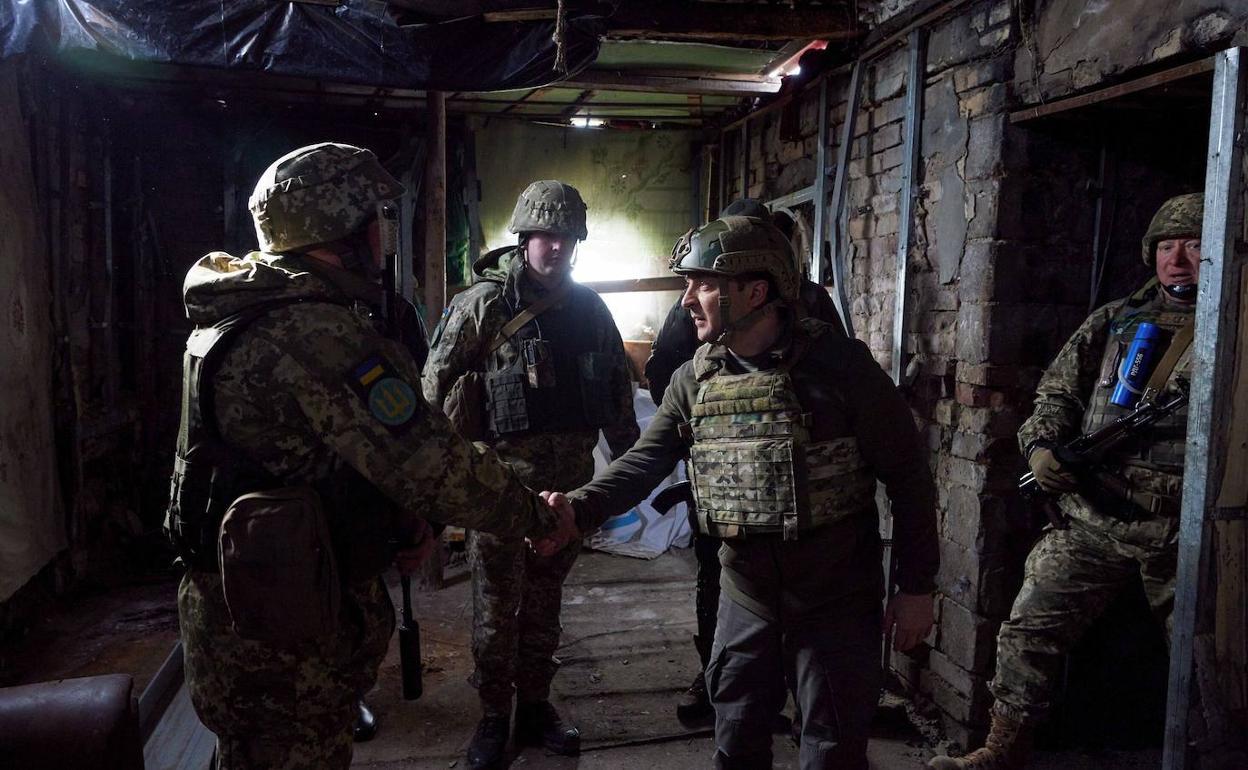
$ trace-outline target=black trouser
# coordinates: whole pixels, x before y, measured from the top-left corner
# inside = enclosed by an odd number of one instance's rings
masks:
[[[721,567],[718,554],[722,542],[720,538],[698,532],[695,525],[693,537],[693,546],[698,565],[695,588],[695,608],[697,627],[695,643],[704,672],[709,661],[717,622],[717,616],[720,597],[720,581]]]

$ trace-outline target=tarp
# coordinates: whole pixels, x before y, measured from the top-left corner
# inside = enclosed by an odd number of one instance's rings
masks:
[[[199,0],[8,0],[0,3],[0,59],[33,51],[74,56],[107,56],[133,62],[171,64],[306,77],[336,82],[422,90],[483,91],[529,88],[550,84],[563,75],[555,71],[554,20],[515,22],[487,22],[481,16],[401,26],[379,0],[344,0],[338,5],[250,0],[210,3]],[[594,60],[598,52],[601,21],[597,16],[569,12],[565,48],[568,72],[574,74]]]
[[[650,494],[646,500],[622,514],[608,519],[600,530],[586,539],[585,545],[596,550],[643,559],[654,559],[672,547],[686,548],[691,544],[691,533],[688,506],[684,503],[678,503],[665,514],[660,514],[652,505],[653,497],[668,485],[686,477],[682,462]],[[634,407],[641,430],[645,431],[657,410],[648,393],[639,389],[634,396]],[[606,467],[610,449],[603,438],[594,451],[595,475],[601,474]]]

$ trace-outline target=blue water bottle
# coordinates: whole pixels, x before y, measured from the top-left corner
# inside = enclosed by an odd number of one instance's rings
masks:
[[[1118,372],[1117,382],[1110,399],[1110,403],[1126,408],[1134,408],[1141,396],[1161,352],[1162,331],[1157,325],[1147,322],[1140,322],[1126,356]]]

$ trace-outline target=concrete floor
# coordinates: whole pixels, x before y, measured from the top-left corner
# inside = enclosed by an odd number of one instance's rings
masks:
[[[690,550],[672,552],[650,562],[588,551],[577,561],[565,589],[563,645],[558,653],[563,665],[554,683],[553,699],[566,717],[581,728],[585,749],[579,758],[554,757],[530,748],[514,757],[514,770],[637,770],[641,768],[707,768],[714,747],[708,730],[688,732],[674,719],[674,701],[696,673],[697,659],[691,644],[694,564]],[[379,770],[464,768],[463,754],[479,715],[475,692],[465,681],[470,671],[471,598],[467,567],[461,562],[448,567],[449,586],[440,592],[415,594],[415,610],[422,626],[425,695],[417,702],[401,701],[397,647],[393,645],[369,700],[383,723],[374,741],[357,745],[354,766]],[[177,638],[174,580],[165,579],[79,595],[50,608],[21,640],[0,649],[0,683],[11,684],[119,671],[133,673],[140,692]],[[919,717],[902,699],[888,696],[877,722],[869,752],[872,768],[918,768],[941,747],[936,725]],[[1087,754],[1076,752],[1042,753],[1030,767],[1036,770],[1126,770],[1160,766],[1160,751]],[[796,768],[795,752],[787,737],[776,736],[776,768]],[[390,587],[397,602],[399,596],[396,579]]]

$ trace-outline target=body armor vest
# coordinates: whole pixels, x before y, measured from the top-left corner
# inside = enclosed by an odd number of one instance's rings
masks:
[[[267,472],[222,438],[216,425],[212,380],[236,336],[266,313],[303,300],[279,300],[258,304],[191,333],[185,351],[181,418],[165,529],[182,561],[193,570],[214,570],[217,566],[217,541],[222,519],[230,504],[244,494],[283,486],[286,482]],[[319,494],[325,508],[340,570],[346,582],[355,582],[380,573],[392,559],[390,540],[393,521],[393,505],[350,466],[343,463],[340,471],[311,485]]]
[[[486,378],[488,420],[494,437],[531,433],[559,433],[598,429],[610,425],[615,416],[612,412],[611,381],[615,374],[610,356],[597,351],[595,328],[584,320],[593,316],[585,304],[587,289],[574,287],[560,307],[549,308],[517,331],[500,350],[490,355]],[[518,353],[510,364],[503,363],[507,346]]]
[[[803,410],[789,372],[798,361],[810,339],[799,339],[789,361],[777,369],[736,375],[713,371],[702,380],[687,428],[693,439],[690,461],[699,527],[706,534],[722,537],[746,537],[757,534],[781,533],[784,539],[797,539],[802,531],[811,530],[868,510],[873,505],[875,481],[862,457],[854,435],[815,442],[810,437],[811,416]],[[701,370],[708,346],[702,347],[695,356],[695,371]]]
[[[1107,339],[1098,375],[1082,425],[1085,434],[1103,427],[1132,410],[1112,404],[1109,399],[1117,382],[1118,373],[1139,324],[1146,321],[1155,324],[1167,333],[1163,351],[1176,330],[1194,318],[1194,308],[1178,309],[1165,303],[1157,287],[1137,293],[1123,303],[1110,322]],[[1188,408],[1185,406],[1152,426],[1145,436],[1118,449],[1107,459],[1119,465],[1176,474],[1183,471]],[[1184,356],[1169,379],[1172,384],[1176,375],[1184,376],[1189,358]]]

